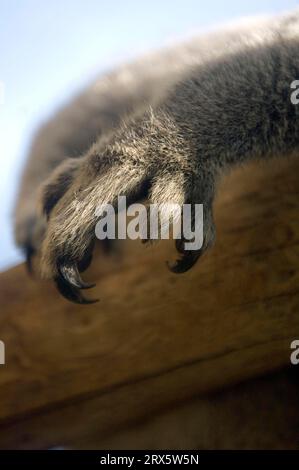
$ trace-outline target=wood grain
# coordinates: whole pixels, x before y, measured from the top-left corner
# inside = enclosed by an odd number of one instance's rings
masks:
[[[217,197],[215,216],[218,233],[216,247],[203,258],[193,270],[180,276],[168,272],[164,262],[176,256],[172,244],[165,242],[146,248],[137,242],[124,242],[122,256],[107,257],[99,252],[85,278],[98,280],[94,295],[101,298],[100,304],[86,307],[75,306],[60,298],[51,284],[27,278],[23,265],[0,274],[0,338],[6,345],[6,366],[0,366],[0,447],[41,448],[62,443],[78,446],[91,435],[93,442],[126,426],[144,419],[151,413],[157,414],[169,406],[289,365],[290,344],[299,334],[299,159],[291,158],[282,162],[272,162],[267,165],[253,164],[226,177]]]

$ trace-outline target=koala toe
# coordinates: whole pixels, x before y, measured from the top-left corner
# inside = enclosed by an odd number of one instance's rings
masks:
[[[14,234],[16,243],[21,249],[24,254],[27,269],[29,274],[33,274],[33,258],[40,248],[46,229],[46,218],[42,215],[38,213],[36,206],[32,203],[31,207],[24,207],[24,211],[19,210],[16,216],[15,223]]]
[[[78,158],[68,158],[55,169],[50,176],[40,188],[39,195],[39,205],[42,212],[49,218],[51,212],[58,202],[63,196],[66,192],[72,183],[79,168],[81,164],[81,160]]]

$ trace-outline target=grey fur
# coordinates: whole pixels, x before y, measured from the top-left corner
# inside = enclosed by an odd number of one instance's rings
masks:
[[[233,166],[255,158],[264,159],[278,155],[287,155],[298,150],[298,118],[299,108],[291,103],[291,82],[299,77],[299,12],[277,18],[261,19],[202,37],[149,56],[121,68],[94,83],[43,127],[34,141],[21,188],[16,213],[16,239],[19,246],[41,249],[41,272],[44,277],[59,279],[61,292],[69,288],[65,280],[61,281],[60,264],[80,265],[90,251],[94,237],[95,209],[99,203],[115,203],[118,194],[125,194],[132,200],[139,199],[147,188],[147,196],[151,202],[204,203],[204,244],[200,252],[184,253],[181,244],[176,245],[182,257],[173,268],[178,273],[189,268],[205,250],[213,244],[215,237],[212,207],[218,178]],[[49,218],[48,224],[37,208],[40,200]],[[69,298],[82,302],[81,294],[72,288]]]

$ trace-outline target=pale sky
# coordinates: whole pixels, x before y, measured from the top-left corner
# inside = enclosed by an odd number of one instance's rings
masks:
[[[234,0],[148,0],[53,0],[49,1],[31,0],[0,0],[0,151],[1,165],[0,188],[1,203],[0,208],[0,270],[22,261],[22,256],[14,246],[11,228],[11,215],[19,177],[33,131],[54,109],[77,89],[89,81],[95,74],[144,51],[163,45],[168,41],[217,24],[249,15],[280,12],[289,10],[299,5],[298,0],[250,0],[246,1]]]

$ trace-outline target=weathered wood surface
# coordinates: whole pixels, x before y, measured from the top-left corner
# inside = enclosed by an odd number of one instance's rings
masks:
[[[0,275],[0,338],[6,344],[6,366],[0,366],[0,448],[40,448],[63,444],[70,446],[94,445],[110,435],[175,405],[220,388],[271,372],[289,364],[290,342],[299,335],[299,158],[263,166],[253,164],[227,177],[218,195],[215,215],[218,233],[216,246],[192,271],[180,276],[168,272],[164,261],[175,256],[172,244],[164,242],[147,249],[137,242],[125,243],[121,260],[97,255],[86,278],[98,280],[94,295],[101,297],[101,303],[91,306],[75,306],[60,298],[51,284],[29,279],[22,265]]]

